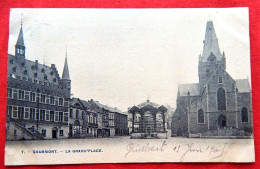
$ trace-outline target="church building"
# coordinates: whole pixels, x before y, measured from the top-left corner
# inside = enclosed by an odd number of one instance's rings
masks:
[[[199,56],[198,74],[199,78],[199,83],[183,84],[179,84],[177,98],[177,107],[173,115],[171,124],[172,136],[194,137],[207,138],[246,138],[252,136],[252,117],[251,94],[250,84],[248,79],[233,79],[226,70],[226,57],[224,51],[221,54],[219,47],[218,41],[212,21],[208,21],[206,27],[206,31],[204,43],[203,54]]]
[[[21,23],[20,31],[15,48],[15,55],[9,54],[8,57],[7,91],[6,135],[6,140],[42,139],[68,138],[68,115],[69,101],[71,93],[71,81],[69,75],[68,63],[66,57],[62,76],[61,78],[54,64],[48,66],[44,64],[40,64],[38,60],[33,61],[26,59],[26,47],[24,43],[23,26]]]

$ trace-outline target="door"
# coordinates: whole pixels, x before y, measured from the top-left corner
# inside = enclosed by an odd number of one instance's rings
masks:
[[[222,116],[219,116],[218,120],[218,124],[219,128],[224,128],[226,125],[226,117],[224,115],[220,115]]]
[[[56,140],[57,136],[57,129],[53,129],[52,132],[52,138],[55,138]]]

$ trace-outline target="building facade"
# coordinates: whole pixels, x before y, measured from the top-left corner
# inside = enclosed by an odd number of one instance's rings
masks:
[[[198,74],[199,78],[199,83],[185,84],[180,84],[178,87],[177,102],[177,107],[172,118],[172,136],[201,137],[229,137],[233,138],[242,137],[250,137],[252,134],[252,117],[251,94],[250,84],[248,79],[233,79],[226,70],[226,61],[225,52],[221,53],[219,49],[218,41],[212,20],[207,22],[204,44],[203,54],[199,56]]]
[[[116,108],[111,107],[100,103],[91,99],[89,102],[89,104],[91,104],[93,109],[97,112],[98,124],[98,137],[121,136],[125,136],[128,135],[128,129],[127,114],[124,113]]]
[[[33,61],[26,59],[26,48],[24,42],[22,23],[21,26],[20,31],[15,48],[15,55],[9,54],[8,57],[7,92],[7,98],[6,139],[9,140],[36,139],[45,139],[68,138],[68,112],[71,82],[69,78],[67,59],[65,61],[63,76],[60,77],[54,64],[48,66],[44,64],[40,64],[37,60]]]
[[[97,121],[97,113],[92,110],[91,107],[91,106],[87,101],[79,99],[80,98],[72,98],[70,101],[70,105],[69,124],[69,137],[72,138],[78,138],[93,137],[97,137],[98,124]]]

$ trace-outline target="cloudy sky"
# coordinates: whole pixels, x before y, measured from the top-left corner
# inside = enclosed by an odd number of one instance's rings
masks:
[[[213,20],[221,51],[225,51],[227,62],[227,70],[234,79],[250,78],[250,61],[248,15],[248,8],[233,8],[189,9],[184,9],[12,9],[10,15],[9,53],[14,54],[14,47],[19,33],[22,13],[24,36],[26,48],[26,58],[30,60],[37,60],[48,65],[55,63],[59,72],[62,76],[66,47],[68,52],[68,60],[72,85],[72,96],[87,100],[92,98],[101,102],[125,111],[129,107],[145,101],[149,96],[151,101],[161,104],[167,104],[175,108],[178,83],[198,83],[198,55],[202,53],[207,20]]]

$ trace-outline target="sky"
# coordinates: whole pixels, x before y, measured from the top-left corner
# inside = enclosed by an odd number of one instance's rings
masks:
[[[64,65],[66,49],[72,86],[72,96],[86,100],[93,99],[126,112],[128,107],[142,103],[148,99],[161,105],[169,105],[174,108],[176,103],[178,84],[198,82],[198,57],[202,52],[207,20],[213,21],[221,52],[225,51],[227,71],[234,79],[241,79],[246,78],[251,79],[250,66],[249,31],[248,8],[196,8],[176,9],[172,8],[162,9],[49,9],[22,9],[16,8],[10,10],[10,21],[8,53],[13,54],[20,29],[21,17],[23,22],[24,38],[26,49],[26,58],[30,60],[36,60],[47,65],[55,64],[61,77]]]

